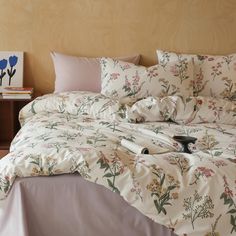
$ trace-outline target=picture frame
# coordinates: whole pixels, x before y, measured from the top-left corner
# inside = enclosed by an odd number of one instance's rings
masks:
[[[24,52],[20,51],[0,51],[0,92],[1,94],[5,87],[23,87],[23,76]]]

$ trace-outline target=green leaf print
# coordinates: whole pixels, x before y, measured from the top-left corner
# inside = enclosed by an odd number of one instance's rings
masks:
[[[157,210],[158,214],[162,213],[165,214],[167,213],[165,207],[169,205],[172,205],[170,200],[177,199],[178,197],[178,193],[176,192],[172,192],[174,189],[179,188],[179,181],[174,179],[174,177],[168,174],[165,174],[163,169],[159,168],[155,165],[152,166],[153,172],[151,173],[156,176],[152,181],[152,182],[145,187],[151,192],[151,195],[154,199],[154,204]]]
[[[8,192],[9,188],[10,188],[10,184],[9,177],[7,176],[2,177],[4,178],[0,178],[0,190],[4,192],[4,193]]]
[[[97,164],[100,164],[100,168],[103,169],[105,174],[102,177],[107,179],[108,186],[112,189],[112,191],[117,193],[120,194],[120,192],[118,188],[116,187],[115,182],[117,177],[122,174],[124,170],[124,166],[119,157],[116,153],[114,155],[112,159],[110,160],[107,158],[105,156],[101,151],[100,153],[100,157],[98,161],[97,160]]]
[[[234,201],[234,194],[232,190],[232,189],[229,188],[229,185],[226,176],[223,176],[224,186],[225,190],[224,191],[221,195],[220,199],[223,199],[224,201],[224,205],[228,205],[229,210],[230,209],[227,213],[228,214],[230,214],[230,224],[232,225],[231,234],[234,232],[236,232],[236,203]]]
[[[214,205],[212,199],[211,200],[210,196],[204,195],[206,196],[200,196],[196,189],[195,192],[193,196],[189,197],[184,199],[184,203],[183,206],[185,210],[188,213],[183,213],[183,217],[185,220],[190,219],[191,221],[192,227],[194,230],[194,222],[199,218],[203,219],[206,218],[211,218],[215,215],[210,211],[214,209]]]

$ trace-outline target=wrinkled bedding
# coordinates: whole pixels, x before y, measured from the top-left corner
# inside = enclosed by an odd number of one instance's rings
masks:
[[[236,117],[235,103],[226,101],[200,97],[184,100],[179,97],[167,97],[163,99],[153,98],[147,98],[130,105],[125,105],[98,94],[85,92],[72,92],[48,95],[38,98],[26,106],[20,113],[22,128],[12,142],[10,153],[0,161],[0,198],[5,199],[16,177],[50,175],[79,172],[84,179],[101,185],[120,195],[131,205],[156,222],[173,229],[177,235],[188,235],[192,236],[207,235],[235,235],[236,231]],[[172,140],[172,135],[189,135],[197,138],[196,144],[191,147],[193,154],[182,153],[182,145]],[[152,155],[134,154],[119,144],[123,138],[145,146],[152,150]],[[157,134],[164,134],[167,141],[159,139]],[[165,153],[159,153],[160,149],[166,149]],[[139,130],[149,131],[144,133]]]

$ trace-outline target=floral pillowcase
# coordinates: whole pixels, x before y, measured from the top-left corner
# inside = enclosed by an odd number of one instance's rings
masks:
[[[194,79],[192,82],[194,96],[209,96],[219,98],[223,98],[229,100],[236,100],[236,54],[234,54],[223,56],[198,55],[182,54],[177,54],[175,53],[157,50],[157,54],[159,63],[165,67],[170,63],[172,63],[175,61],[188,59],[193,59],[194,63]]]
[[[139,66],[129,63],[108,58],[101,58],[100,62],[101,64],[101,78],[102,86],[101,93],[105,96],[120,100],[123,103],[131,103],[143,98],[150,96],[163,97],[173,95],[179,95],[185,97],[193,96],[192,84],[191,84],[193,73],[193,67],[192,60],[185,60],[169,63],[168,66],[163,66],[158,64],[150,67]]]

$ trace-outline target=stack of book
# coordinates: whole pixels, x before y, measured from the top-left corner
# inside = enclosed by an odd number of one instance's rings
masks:
[[[2,92],[2,97],[5,99],[31,99],[33,94],[33,88],[23,87],[5,87],[3,91]]]

